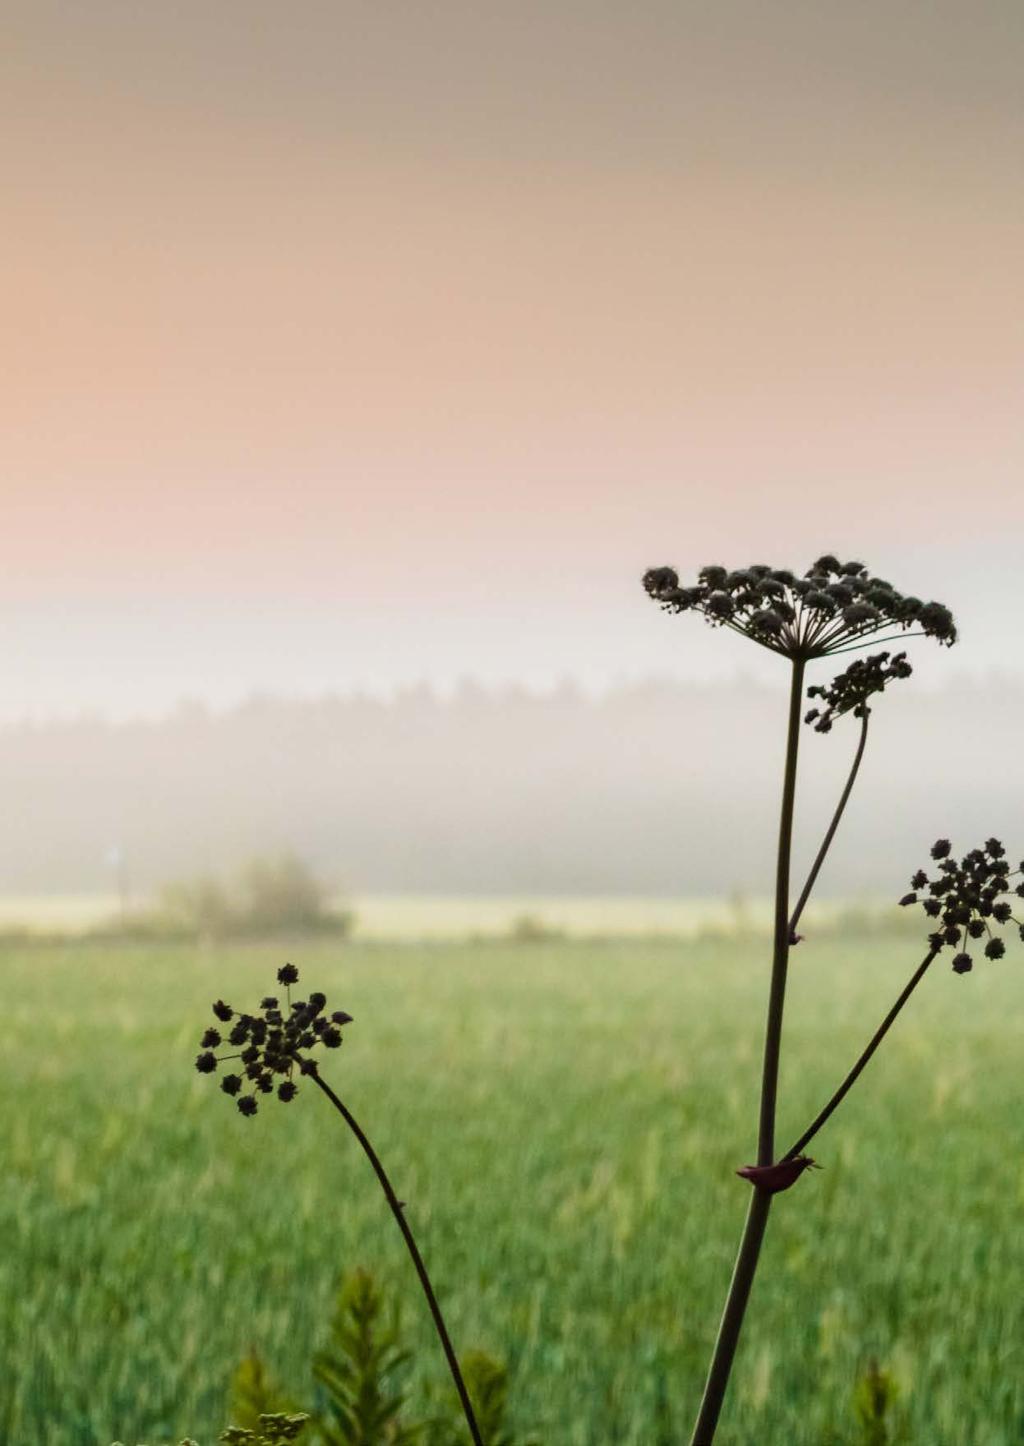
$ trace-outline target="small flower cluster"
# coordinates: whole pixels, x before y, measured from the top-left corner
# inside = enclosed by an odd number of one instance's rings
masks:
[[[938,921],[939,927],[927,937],[935,953],[947,947],[957,950],[951,967],[959,974],[969,973],[974,964],[967,950],[968,941],[986,940],[983,954],[990,959],[1002,958],[1005,952],[1004,940],[993,933],[993,927],[1013,923],[1024,942],[1024,925],[1014,915],[1007,897],[1012,893],[1024,899],[1024,881],[1012,886],[1010,879],[1024,874],[1024,862],[1011,872],[1002,842],[990,837],[983,847],[971,850],[959,862],[951,856],[951,845],[948,839],[938,839],[931,851],[932,858],[938,861],[937,877],[933,880],[921,869],[911,879],[912,890],[899,901],[904,906],[920,903],[929,917]]]
[[[249,1442],[251,1446],[275,1446],[298,1438],[311,1418],[305,1412],[290,1414],[283,1413],[261,1414],[258,1419],[259,1423],[258,1432],[242,1427],[229,1427],[217,1438],[221,1442],[239,1446]]]
[[[891,680],[909,678],[913,672],[905,653],[898,653],[891,659],[887,651],[854,661],[826,687],[818,685],[808,688],[808,699],[820,698],[825,707],[812,709],[805,715],[805,723],[814,724],[815,732],[829,733],[836,718],[850,711],[856,718],[865,718],[870,711],[868,701],[871,696],[882,691]]]
[[[231,1026],[225,1039],[218,1028],[208,1028],[201,1038],[201,1049],[194,1066],[201,1074],[213,1074],[226,1060],[239,1059],[245,1074],[229,1073],[221,1078],[221,1090],[235,1099],[240,1113],[249,1117],[258,1111],[257,1093],[275,1094],[285,1104],[293,1100],[299,1091],[293,1077],[296,1067],[301,1074],[315,1074],[317,1064],[306,1052],[319,1045],[332,1049],[342,1045],[341,1027],[352,1022],[352,1016],[344,1011],[326,1012],[326,997],[317,991],[310,994],[308,1000],[291,1000],[290,989],[299,979],[298,969],[288,962],[277,973],[278,982],[286,987],[284,1008],[275,995],[262,999],[259,1014],[237,1013],[221,999],[213,1004],[213,1013],[220,1023]],[[217,1056],[213,1051],[223,1044],[241,1047],[237,1053]],[[243,1093],[247,1083],[251,1092]]]
[[[667,612],[696,611],[713,625],[729,626],[771,650],[789,657],[814,658],[857,645],[886,628],[915,629],[949,646],[957,640],[956,627],[948,607],[901,594],[887,581],[871,576],[859,561],[842,563],[830,554],[820,557],[803,576],[761,564],[733,570],[715,564],[700,569],[697,585],[683,587],[673,567],[651,568],[643,578],[644,588]]]

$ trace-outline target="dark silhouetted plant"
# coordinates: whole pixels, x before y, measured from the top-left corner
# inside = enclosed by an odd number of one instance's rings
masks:
[[[231,1071],[221,1077],[221,1090],[234,1100],[241,1115],[252,1118],[258,1111],[260,1096],[276,1095],[280,1102],[290,1104],[300,1092],[299,1080],[308,1080],[328,1099],[355,1137],[374,1170],[388,1206],[405,1241],[456,1389],[474,1446],[484,1446],[463,1376],[434,1290],[407,1218],[405,1202],[399,1199],[370,1140],[345,1104],[321,1076],[314,1049],[336,1049],[342,1045],[342,1028],[352,1022],[352,1016],[341,1010],[328,1012],[325,994],[313,991],[307,999],[291,1000],[291,988],[299,979],[298,969],[288,962],[278,970],[278,983],[284,988],[284,1002],[277,995],[263,998],[257,1014],[239,1013],[221,999],[213,1005],[214,1017],[228,1032],[212,1026],[204,1032],[194,1067],[202,1074],[214,1074],[228,1061],[238,1060],[241,1073]],[[215,1051],[226,1043],[237,1052],[218,1055]]]
[[[800,942],[798,925],[846,807],[864,755],[873,701],[893,682],[911,676],[906,654],[882,652],[852,661],[828,686],[816,685],[808,690],[813,706],[804,720],[824,735],[847,713],[861,722],[851,770],[805,883],[794,905],[790,897],[790,871],[800,726],[807,666],[814,661],[907,636],[926,635],[949,647],[958,637],[952,615],[945,605],[902,594],[888,582],[870,575],[864,565],[825,554],[803,576],[761,564],[733,570],[717,565],[703,567],[696,583],[685,587],[672,567],[653,568],[642,580],[647,594],[669,613],[695,612],[711,625],[732,630],[789,662],[790,689],[776,866],[772,961],[763,1056],[756,1162],[738,1171],[754,1189],[692,1439],[693,1446],[710,1446],[715,1434],[774,1195],[791,1187],[813,1161],[802,1152],[860,1073],[934,955],[934,949],[835,1096],[793,1148],[779,1159],[775,1146],[778,1081],[789,951]]]

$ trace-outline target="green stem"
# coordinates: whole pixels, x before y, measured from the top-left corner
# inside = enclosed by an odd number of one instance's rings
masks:
[[[767,1014],[762,1077],[757,1164],[773,1164],[775,1121],[780,1051],[790,936],[789,905],[789,881],[798,748],[801,717],[804,658],[793,658],[786,749],[777,856],[772,973]],[[725,1394],[760,1253],[772,1199],[771,1194],[754,1188],[701,1404],[690,1446],[711,1446]]]
[[[316,1071],[310,1076],[342,1116],[361,1146],[376,1174],[394,1218],[403,1236],[429,1307],[440,1342],[461,1403],[463,1412],[474,1446],[484,1446],[465,1383],[435,1294],[425,1266],[405,1216],[403,1203],[399,1201],[380,1160],[367,1137],[349,1110]]]
[[[933,948],[915,971],[858,1059],[836,1091],[808,1128],[782,1158],[786,1160],[795,1158],[802,1153],[811,1140],[827,1121],[856,1081],[923,977],[939,951]]]

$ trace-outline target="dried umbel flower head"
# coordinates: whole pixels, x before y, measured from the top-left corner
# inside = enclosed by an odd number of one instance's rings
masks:
[[[299,981],[298,969],[290,963],[278,969],[278,982],[286,988],[284,1005],[276,995],[263,998],[259,1014],[235,1013],[231,1007],[218,999],[212,1009],[219,1022],[232,1025],[225,1043],[238,1047],[235,1053],[217,1055],[213,1051],[224,1042],[218,1029],[210,1028],[204,1032],[194,1067],[202,1074],[214,1074],[224,1062],[239,1060],[239,1072],[228,1072],[221,1077],[221,1091],[235,1099],[240,1114],[250,1117],[258,1112],[257,1095],[275,1093],[281,1102],[290,1103],[299,1091],[293,1075],[315,1073],[317,1065],[310,1052],[319,1046],[334,1050],[342,1044],[342,1027],[352,1022],[352,1016],[343,1010],[327,1012],[326,995],[313,991],[307,1000],[291,1000],[290,987]]]
[[[1010,923],[1016,927],[1019,937],[1024,941],[1024,923],[1014,916],[1010,897],[1024,898],[1024,882],[1010,882],[1024,874],[1024,861],[1012,872],[999,839],[989,838],[983,847],[971,850],[959,861],[952,857],[949,839],[939,839],[932,848],[931,856],[937,863],[936,877],[931,880],[924,870],[919,870],[911,880],[911,891],[900,900],[901,905],[908,906],[920,903],[928,916],[937,922],[927,941],[935,953],[947,948],[955,951],[951,967],[959,974],[969,973],[974,964],[970,950],[972,943],[981,948],[986,958],[995,960],[1004,956],[1005,940],[994,931]]]
[[[823,555],[800,578],[787,569],[774,569],[762,564],[731,570],[717,564],[701,568],[696,585],[681,586],[676,571],[670,567],[651,568],[642,579],[646,592],[668,612],[699,612],[711,625],[726,626],[787,657],[809,659],[859,646],[886,629],[913,630],[951,646],[958,637],[952,615],[944,605],[901,594],[887,581],[871,576],[860,561],[842,563],[833,555]]]
[[[835,719],[847,713],[862,719],[870,713],[869,700],[874,694],[881,693],[890,681],[911,677],[912,669],[904,652],[897,654],[891,659],[887,651],[864,658],[855,660],[827,686],[815,685],[808,688],[808,699],[821,699],[824,707],[811,709],[805,716],[805,723],[814,724],[815,731],[826,733],[830,731]]]

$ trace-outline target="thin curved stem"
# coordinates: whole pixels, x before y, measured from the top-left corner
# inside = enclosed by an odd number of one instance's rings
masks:
[[[404,1213],[404,1207],[397,1197],[380,1160],[367,1137],[347,1107],[316,1071],[310,1076],[341,1115],[355,1136],[374,1169],[390,1209],[403,1236],[428,1304],[461,1404],[465,1418],[474,1446],[484,1446],[461,1370],[427,1271]]]
[[[777,859],[772,973],[766,1023],[758,1143],[758,1165],[773,1164],[775,1118],[781,1038],[789,949],[789,881],[796,780],[805,660],[793,658]],[[690,1446],[712,1446],[757,1266],[772,1199],[769,1193],[755,1188],[736,1260],[704,1392]]]
[[[939,951],[933,948],[916,970],[863,1051],[841,1084],[807,1129],[781,1159],[788,1160],[795,1158],[803,1153],[809,1143],[835,1111],[862,1072],[930,966]]]
[[[867,741],[869,714],[866,710],[861,722],[860,738],[848,777],[834,814],[789,921],[791,944],[801,916],[825,859],[841,820],[858,774]]]
[[[880,637],[874,636],[867,637],[862,640],[847,647],[829,649],[829,656],[835,656],[846,652],[858,650],[869,645],[878,646],[890,642],[901,642],[908,638],[927,636],[923,631],[888,635]]]

